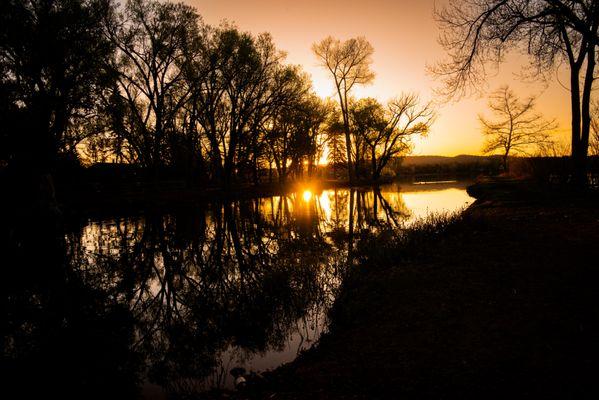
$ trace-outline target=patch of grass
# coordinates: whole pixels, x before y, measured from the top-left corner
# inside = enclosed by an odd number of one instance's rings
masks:
[[[369,309],[375,304],[384,303],[389,286],[380,286],[380,275],[399,272],[418,263],[426,262],[436,254],[434,250],[449,240],[457,240],[477,229],[481,229],[482,219],[470,217],[462,211],[451,213],[435,213],[399,228],[388,228],[375,232],[369,232],[362,235],[352,255],[352,266],[347,272],[339,291],[334,305],[329,312],[330,322],[330,332],[334,334],[334,330],[343,330],[359,322],[363,316],[372,313]],[[368,293],[368,301],[364,302],[362,297],[358,293]]]
[[[463,210],[452,213],[435,213],[399,228],[387,228],[374,233],[369,233],[361,237],[354,254],[354,263],[359,266],[354,270],[360,273],[372,270],[378,270],[390,267],[401,267],[402,263],[415,259],[420,259],[429,255],[436,245],[444,241],[447,237],[459,235],[465,230],[471,229],[471,221],[465,221],[469,218],[463,214]]]

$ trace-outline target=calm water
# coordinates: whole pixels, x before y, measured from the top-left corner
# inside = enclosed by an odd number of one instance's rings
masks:
[[[234,366],[257,372],[272,369],[295,358],[299,352],[312,346],[327,328],[327,311],[332,304],[345,271],[349,268],[348,254],[365,235],[387,228],[399,229],[429,214],[460,210],[472,202],[463,183],[445,182],[416,185],[388,185],[377,190],[330,190],[314,193],[308,189],[287,195],[208,205],[165,215],[149,215],[85,221],[69,229],[50,259],[65,260],[56,292],[67,293],[57,300],[50,295],[28,288],[22,304],[16,300],[5,339],[9,355],[18,363],[24,353],[42,369],[48,357],[70,358],[64,364],[82,378],[103,384],[128,385],[132,393],[139,391],[147,398],[165,398],[171,395],[185,395],[213,388],[232,388],[232,377],[229,372]],[[35,314],[41,303],[45,311]],[[47,334],[48,324],[54,324]]]

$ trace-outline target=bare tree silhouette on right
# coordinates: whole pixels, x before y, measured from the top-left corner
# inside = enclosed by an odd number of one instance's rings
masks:
[[[483,150],[486,154],[501,151],[504,172],[508,170],[508,158],[510,154],[529,154],[532,149],[541,149],[552,142],[549,133],[557,127],[556,121],[546,121],[541,114],[535,112],[535,97],[530,97],[521,101],[509,86],[505,85],[492,93],[489,97],[489,106],[495,118],[491,119],[479,114],[479,118],[486,140]]]
[[[448,52],[448,59],[432,68],[432,72],[442,78],[445,85],[442,94],[452,97],[464,95],[473,89],[478,92],[484,85],[489,65],[498,67],[509,51],[518,51],[530,55],[529,75],[537,79],[550,78],[560,65],[569,66],[570,79],[571,117],[572,133],[571,137],[572,181],[574,185],[583,186],[587,184],[586,168],[591,118],[590,113],[591,95],[593,87],[599,42],[599,2],[591,0],[457,0],[435,13],[442,31],[439,42]]]

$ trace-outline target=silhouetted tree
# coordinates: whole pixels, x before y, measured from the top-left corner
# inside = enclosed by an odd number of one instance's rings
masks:
[[[547,121],[539,114],[535,112],[535,98],[531,97],[521,101],[508,86],[503,86],[489,96],[489,106],[495,118],[491,120],[479,114],[479,119],[482,125],[486,141],[483,151],[488,154],[497,151],[501,151],[504,171],[507,171],[509,154],[530,154],[531,149],[537,149],[542,148],[551,142],[549,133],[557,127],[555,121]]]
[[[249,144],[239,149],[241,153],[247,153],[251,162],[251,168],[255,176],[259,168],[274,163],[277,168],[281,182],[285,180],[288,172],[294,172],[298,177],[302,170],[302,163],[315,153],[314,132],[318,133],[318,127],[321,116],[314,108],[320,105],[320,100],[313,95],[310,77],[297,66],[287,66],[280,64],[270,85],[270,94],[267,104],[252,115],[249,130],[251,134],[244,136],[249,140]]]
[[[114,104],[113,112],[115,119],[114,128],[117,134],[123,136],[135,161],[148,168],[155,168],[168,163],[169,138],[175,135],[180,128],[179,123],[184,104],[190,97],[190,88],[185,85],[184,72],[198,47],[200,18],[192,7],[154,0],[129,0],[122,11],[118,13],[108,27],[108,34],[117,47],[117,52],[114,68],[117,78],[116,93],[111,99]]]
[[[338,108],[334,108],[329,116],[327,120],[325,134],[327,139],[328,153],[328,159],[329,165],[331,165],[336,179],[339,175],[339,167],[345,165],[347,160],[346,155],[347,153],[345,143],[343,139],[344,129],[343,123],[341,120],[340,112]]]
[[[355,104],[352,110],[352,118],[356,133],[364,142],[371,163],[371,177],[374,181],[379,179],[384,168],[392,158],[406,152],[410,149],[410,139],[415,136],[427,134],[434,117],[434,113],[430,104],[421,105],[417,96],[413,94],[405,94],[387,103],[386,110],[377,100],[370,98],[361,100]]]
[[[276,49],[269,34],[263,34],[255,37],[248,33],[239,32],[235,27],[224,26],[217,29],[210,29],[204,45],[195,65],[196,73],[189,78],[193,88],[192,98],[195,112],[195,123],[199,125],[206,139],[206,146],[211,162],[214,178],[225,185],[229,184],[238,167],[251,161],[252,142],[257,143],[251,136],[259,134],[259,127],[270,115],[273,107],[282,101],[290,75],[281,71],[283,54]]]
[[[314,167],[319,161],[323,155],[328,138],[326,134],[326,123],[334,109],[334,104],[329,101],[324,101],[312,93],[304,100],[303,109],[306,117],[308,130],[307,136],[309,141],[309,151],[307,155],[308,173],[311,177]]]
[[[359,176],[360,168],[364,166],[367,158],[371,158],[370,147],[368,143],[368,137],[373,136],[373,132],[378,132],[383,130],[386,124],[384,108],[376,99],[370,98],[366,98],[355,101],[350,104],[350,119],[352,131],[354,136],[353,151],[355,163],[355,173]]]
[[[451,96],[464,94],[469,86],[479,87],[485,78],[485,67],[490,63],[497,65],[503,61],[505,53],[511,49],[520,49],[531,57],[530,69],[533,75],[541,76],[552,71],[563,62],[569,65],[571,102],[572,129],[571,152],[574,167],[573,182],[579,184],[586,182],[585,167],[589,141],[590,123],[590,102],[594,79],[598,45],[599,13],[599,3],[594,0],[461,0],[453,2],[437,14],[443,33],[439,41],[449,53],[449,60],[432,69],[443,78],[446,85],[444,93]]]
[[[313,44],[312,49],[323,67],[327,69],[332,76],[339,99],[346,144],[346,160],[348,168],[348,177],[351,182],[354,178],[354,172],[352,168],[352,159],[351,154],[352,144],[350,128],[349,103],[350,92],[356,84],[368,84],[374,79],[375,73],[371,71],[372,55],[374,51],[371,44],[363,37],[352,38],[343,42],[330,36],[317,43]]]
[[[96,106],[99,96],[109,83],[105,61],[111,57],[113,47],[104,34],[104,22],[112,7],[112,0],[6,0],[0,4],[0,92],[2,96],[0,107],[4,153],[10,163],[23,163],[43,173],[49,172],[55,164],[60,154],[74,153],[75,146],[82,138],[82,132],[74,123],[90,116]]]
[[[268,146],[268,152],[276,167],[280,181],[285,182],[290,172],[294,173],[299,177],[304,168],[304,162],[309,166],[315,162],[314,157],[318,152],[317,148],[322,126],[327,116],[327,108],[318,97],[311,92],[311,83],[306,75],[295,72],[295,84],[289,88],[289,94],[288,101],[278,106],[270,119],[266,120],[265,133],[265,140]]]

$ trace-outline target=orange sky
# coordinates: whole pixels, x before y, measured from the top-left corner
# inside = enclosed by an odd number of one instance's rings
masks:
[[[217,25],[223,20],[235,22],[240,29],[257,33],[266,31],[271,33],[278,48],[287,52],[288,63],[300,64],[312,77],[316,92],[323,97],[332,94],[334,89],[325,71],[317,65],[317,61],[311,51],[311,44],[329,35],[344,39],[356,36],[365,36],[375,48],[373,69],[377,75],[373,84],[357,89],[353,95],[357,97],[372,96],[384,101],[404,91],[418,92],[423,100],[434,99],[433,88],[440,84],[426,73],[426,65],[442,59],[446,55],[437,42],[438,30],[432,15],[435,3],[439,6],[448,0],[372,0],[366,1],[340,0],[183,0],[188,4],[193,5],[208,24]],[[467,153],[479,154],[483,141],[476,114],[485,112],[487,100],[483,98],[466,98],[456,103],[441,105],[438,109],[439,116],[434,125],[431,134],[425,139],[417,140],[414,154],[454,155]],[[526,57],[515,53],[496,75],[489,78],[489,88],[494,89],[503,84],[508,84],[521,96],[538,95],[538,109],[548,118],[556,118],[559,124],[559,135],[565,137],[569,128],[569,92],[555,81],[548,86],[533,82],[524,83],[515,75],[526,62]],[[566,69],[562,68],[559,81],[567,82],[564,73]]]

